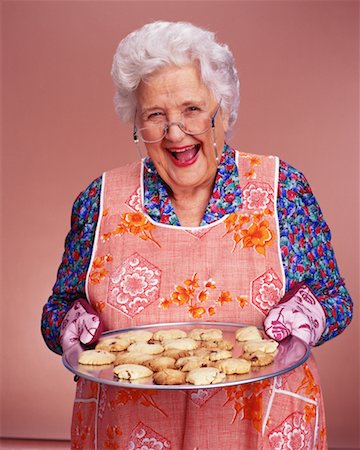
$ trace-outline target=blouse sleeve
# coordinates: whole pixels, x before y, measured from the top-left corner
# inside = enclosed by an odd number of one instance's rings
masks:
[[[320,208],[304,175],[289,165],[280,160],[279,175],[279,187],[277,206],[280,229],[280,243],[286,281],[286,290],[288,290],[298,282],[304,281],[312,290],[323,307],[326,318],[326,327],[317,346],[333,338],[343,332],[352,319],[352,301],[339,272],[331,242],[331,234],[329,228],[324,219]]]
[[[71,219],[71,228],[65,240],[65,248],[60,266],[58,270],[56,282],[53,288],[53,293],[49,298],[43,309],[41,324],[41,331],[46,344],[54,352],[60,354],[62,353],[60,342],[60,328],[63,318],[76,300],[80,298],[86,298],[85,287],[86,275],[90,262],[98,217],[100,204],[100,198],[102,179],[103,178],[99,177],[91,183],[87,189],[79,194],[73,205]]]

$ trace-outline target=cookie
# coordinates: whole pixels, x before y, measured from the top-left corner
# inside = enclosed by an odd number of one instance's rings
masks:
[[[179,329],[163,329],[165,330],[160,330],[154,333],[153,336],[153,340],[163,341],[166,340],[175,339],[186,338],[188,334],[184,331]]]
[[[275,352],[279,344],[275,341],[270,339],[263,339],[265,340],[250,341],[244,342],[243,347],[244,352],[247,353],[252,353],[256,351],[261,351],[265,353],[271,353]]]
[[[212,351],[204,347],[201,347],[194,350],[188,351],[189,355],[183,355],[186,356],[193,356],[208,357],[210,354],[211,352]]]
[[[126,349],[130,352],[137,352],[149,354],[159,354],[163,352],[164,348],[161,344],[157,343],[137,342],[136,342],[132,344]]]
[[[204,368],[200,368],[194,369],[189,372],[186,377],[186,382],[196,385],[206,385],[224,382],[226,378],[226,375],[218,369],[214,367],[206,367]]]
[[[198,348],[199,344],[194,339],[188,338],[179,338],[181,339],[176,339],[166,340],[162,342],[163,347],[164,346],[165,350],[173,349],[182,350],[193,350],[197,348]]]
[[[115,361],[116,357],[115,355],[109,352],[102,350],[87,350],[80,353],[78,360],[79,364],[88,365],[94,365],[94,366],[111,364]]]
[[[116,356],[115,365],[124,364],[143,364],[154,357],[153,355],[144,353],[136,352],[126,352],[119,354]]]
[[[222,339],[223,333],[222,335],[222,330],[218,329],[204,329],[196,328],[192,330],[191,330],[188,336],[190,338],[200,341],[217,341]]]
[[[117,352],[125,350],[131,343],[132,342],[128,339],[118,337],[120,338],[106,338],[99,341],[95,348],[97,350],[103,350],[111,352]]]
[[[156,372],[153,376],[154,383],[160,385],[178,385],[185,384],[186,382],[186,374],[182,371],[169,368]]]
[[[216,341],[217,340],[208,341],[204,341],[202,342],[202,346],[210,350],[232,350],[234,346],[231,341],[224,339],[223,339]]]
[[[272,363],[274,359],[274,355],[270,353],[267,353],[259,351],[256,351],[252,353],[242,353],[241,358],[248,360],[251,364],[252,367],[261,367],[266,366]]]
[[[144,363],[145,366],[150,368],[153,372],[156,372],[169,368],[175,369],[175,362],[176,362],[175,358],[168,357],[166,356],[159,356],[149,360]]]
[[[224,359],[219,361],[215,364],[217,368],[223,372],[227,375],[238,374],[242,374],[249,373],[251,368],[251,363],[248,361],[244,359],[238,358],[227,358],[229,359]]]
[[[236,340],[241,342],[246,341],[255,341],[262,340],[262,337],[261,333],[256,326],[247,326],[241,328],[237,330],[235,334]]]
[[[218,350],[216,351],[212,351],[209,356],[209,360],[213,362],[215,362],[223,359],[227,359],[232,357],[232,352],[228,350]]]
[[[150,377],[153,373],[149,368],[142,365],[132,364],[122,364],[114,367],[113,372],[119,379],[129,380],[133,380],[143,378]]]
[[[190,356],[182,358],[181,358],[177,360],[175,364],[176,368],[180,369],[185,372],[191,371],[191,370],[202,367],[206,367],[209,362],[209,359],[207,358],[202,357],[198,356]]]
[[[192,351],[177,349],[171,348],[166,350],[160,355],[163,356],[167,356],[175,359],[176,360],[182,357],[189,356],[190,356],[190,351],[192,354],[193,350]]]
[[[131,343],[140,342],[148,342],[153,337],[153,333],[149,331],[143,330],[130,330],[132,331],[125,332],[115,337],[119,338],[122,337],[129,339]]]

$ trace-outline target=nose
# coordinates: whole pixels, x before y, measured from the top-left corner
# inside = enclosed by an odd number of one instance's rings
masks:
[[[183,130],[181,128],[181,123],[177,122],[172,122],[167,125],[166,130],[166,139],[172,142],[178,142],[182,140],[185,134]]]

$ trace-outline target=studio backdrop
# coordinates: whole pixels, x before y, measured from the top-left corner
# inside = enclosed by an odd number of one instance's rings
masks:
[[[137,160],[137,153],[133,144],[131,127],[120,123],[114,111],[112,98],[114,90],[110,74],[112,57],[118,43],[127,33],[152,20],[190,21],[215,32],[219,40],[228,44],[234,53],[241,81],[241,100],[238,121],[230,144],[240,151],[276,155],[303,172],[309,181],[333,234],[333,244],[341,273],[356,304],[359,292],[358,129],[359,119],[358,2],[266,1],[174,1],[162,2],[144,1],[118,2],[94,1],[4,1],[2,5],[3,63],[3,175],[2,258],[3,280],[1,323],[2,341],[2,437],[69,439],[69,433],[75,384],[71,373],[62,366],[61,358],[47,349],[40,335],[41,308],[51,293],[62,254],[65,236],[69,228],[72,202],[81,190],[104,171]],[[359,406],[358,402],[359,368],[359,342],[358,319],[356,313],[353,323],[341,336],[313,350],[318,360],[325,400],[330,448],[358,448]]]

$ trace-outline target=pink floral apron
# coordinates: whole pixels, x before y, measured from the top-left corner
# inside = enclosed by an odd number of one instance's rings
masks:
[[[103,177],[101,208],[92,258],[87,276],[87,298],[99,312],[109,330],[148,324],[171,322],[208,321],[248,323],[262,326],[264,317],[284,294],[284,276],[279,245],[279,231],[276,207],[278,158],[244,154],[236,154],[243,197],[243,209],[209,225],[197,228],[176,227],[157,224],[142,212],[142,166],[136,164],[108,172]],[[204,450],[219,449],[327,449],[324,413],[316,365],[312,356],[304,365],[284,375],[255,383],[223,388],[168,391],[121,388],[98,384],[82,379],[78,381],[72,424],[72,449]]]

